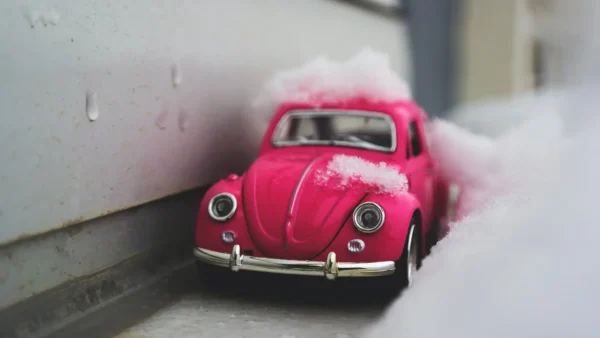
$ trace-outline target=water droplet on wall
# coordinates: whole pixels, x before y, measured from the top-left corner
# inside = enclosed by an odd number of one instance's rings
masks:
[[[61,16],[59,12],[55,9],[51,9],[43,14],[40,18],[45,27],[49,24],[56,25],[57,25],[60,20]]]
[[[166,122],[169,113],[167,109],[164,109],[160,111],[155,121],[155,125],[161,130],[167,129],[166,128]]]
[[[44,26],[53,25],[57,25],[61,18],[61,14],[55,9],[54,8],[47,10],[38,10],[24,9],[24,14],[32,28],[36,27],[37,22],[41,21]]]
[[[31,27],[34,28],[37,22],[39,21],[41,14],[39,11],[31,10],[30,10],[26,12],[25,15]]]
[[[173,87],[178,87],[182,82],[182,75],[178,65],[177,64],[173,64],[171,67],[171,73],[172,83]]]
[[[95,121],[99,116],[99,111],[97,101],[97,94],[94,92],[88,91],[86,94],[86,108],[85,106],[87,116],[90,121]]]
[[[184,132],[187,128],[189,124],[189,115],[182,109],[180,109],[178,117],[178,125],[181,132]]]

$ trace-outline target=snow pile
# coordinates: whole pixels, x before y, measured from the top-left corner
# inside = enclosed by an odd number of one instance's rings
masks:
[[[343,103],[354,100],[369,100],[373,103],[382,102],[394,102],[413,98],[409,84],[394,71],[387,54],[366,47],[360,50],[356,54],[344,61],[337,61],[325,56],[318,57],[299,67],[277,72],[271,78],[267,80],[247,107],[241,117],[245,128],[244,142],[249,149],[258,150],[262,138],[267,127],[280,105],[284,103],[293,103],[308,104],[316,108],[327,102],[332,104]]]
[[[533,115],[520,126],[513,128],[495,140],[481,135],[477,135],[446,121],[434,120],[428,131],[432,154],[439,164],[441,174],[460,187],[461,191],[458,203],[457,218],[460,219],[463,215],[476,211],[496,196],[532,186],[541,187],[554,182],[556,169],[559,165],[559,159],[555,156],[564,147],[563,126],[560,116],[554,110],[543,114]]]
[[[528,119],[540,113],[560,113],[559,106],[565,95],[564,91],[556,88],[551,88],[533,92],[529,92],[514,98],[509,101],[505,99],[486,99],[467,104],[463,106],[457,107],[449,113],[449,119],[455,123],[475,133],[482,134],[492,137],[497,137],[511,129],[521,124]]]
[[[472,149],[480,162],[462,162],[469,169],[461,170],[459,161],[445,162],[467,183],[471,165],[482,170],[476,182],[483,182],[481,186],[467,184],[462,191],[470,204],[462,213],[467,215],[459,222],[452,225],[448,236],[438,244],[415,276],[415,283],[391,307],[381,321],[367,331],[364,337],[465,338],[595,337],[600,328],[594,314],[600,294],[597,287],[600,282],[600,271],[595,261],[597,254],[597,239],[600,235],[595,215],[596,193],[600,188],[600,160],[592,155],[600,139],[600,119],[588,120],[590,131],[584,135],[578,134],[567,142],[555,119],[540,115],[518,129],[494,141],[493,145],[479,147],[464,141],[456,129],[447,128],[447,140],[451,140],[453,131],[458,133],[455,142],[447,144],[465,150],[461,158],[472,159],[467,152]]]
[[[378,163],[373,163],[356,156],[338,155],[334,155],[325,170],[318,171],[316,175],[316,184],[319,186],[325,186],[330,189],[341,190],[356,188],[364,189],[373,193],[388,194],[392,195],[405,193],[408,189],[408,181],[406,176],[395,169],[386,165],[384,162]]]
[[[391,68],[388,55],[373,50],[369,48],[365,48],[349,59],[343,62],[337,62],[325,56],[319,57],[298,68],[278,73],[266,83],[263,89],[252,104],[253,110],[260,115],[266,114],[270,117],[281,103],[285,102],[306,103],[312,104],[316,107],[323,102],[335,103],[342,102],[358,98],[365,98],[375,102],[381,101],[388,102],[410,99],[411,93],[409,85]]]
[[[600,231],[596,220],[597,194],[600,189],[600,159],[595,155],[600,139],[600,106],[597,102],[598,90],[598,65],[599,48],[588,49],[600,40],[592,35],[595,31],[582,29],[579,34],[593,40],[573,50],[573,41],[569,41],[569,62],[579,68],[577,74],[588,79],[579,83],[586,88],[568,88],[555,107],[561,111],[540,111],[535,99],[531,101],[531,115],[517,127],[504,132],[496,139],[479,138],[462,129],[440,122],[433,129],[432,136],[437,139],[437,154],[441,154],[444,139],[449,152],[460,155],[458,159],[444,158],[447,172],[466,182],[472,177],[481,184],[466,185],[464,191],[470,195],[483,195],[463,219],[453,225],[449,235],[438,244],[415,276],[415,282],[389,309],[381,320],[365,332],[364,337],[457,338],[517,338],[546,337],[596,338],[600,329],[596,313],[599,298],[600,269],[597,260]],[[572,6],[585,4],[591,8],[583,13],[593,15],[600,7],[600,3],[576,1],[567,3]],[[585,57],[590,62],[580,62],[579,56]],[[563,26],[571,23],[558,20]],[[581,71],[584,63],[588,71]]]

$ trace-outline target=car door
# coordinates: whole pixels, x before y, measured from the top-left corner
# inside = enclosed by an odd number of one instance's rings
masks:
[[[428,231],[432,221],[431,217],[433,210],[433,200],[434,196],[433,191],[434,184],[433,166],[433,162],[428,151],[423,131],[422,121],[417,119],[409,120],[408,127],[408,142],[406,172],[409,183],[409,191],[416,196],[420,203],[423,223],[423,230]]]

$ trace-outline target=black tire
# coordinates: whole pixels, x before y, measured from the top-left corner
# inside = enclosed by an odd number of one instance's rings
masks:
[[[396,293],[401,291],[412,284],[412,274],[419,268],[421,263],[420,244],[420,225],[417,217],[412,217],[410,225],[405,242],[403,253],[399,260],[395,262],[396,269],[394,273],[387,279],[388,289]]]

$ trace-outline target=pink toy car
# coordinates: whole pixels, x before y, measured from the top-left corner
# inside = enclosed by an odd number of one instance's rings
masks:
[[[242,176],[232,174],[209,189],[201,204],[197,219],[194,254],[203,277],[211,278],[211,272],[234,271],[242,270],[271,273],[320,276],[331,280],[343,277],[381,277],[403,286],[410,285],[413,273],[438,239],[439,225],[447,214],[448,184],[438,175],[424,136],[424,126],[427,122],[426,114],[413,102],[408,100],[375,104],[360,97],[342,104],[321,102],[316,109],[312,104],[288,102],[280,105],[267,129],[256,160]]]

